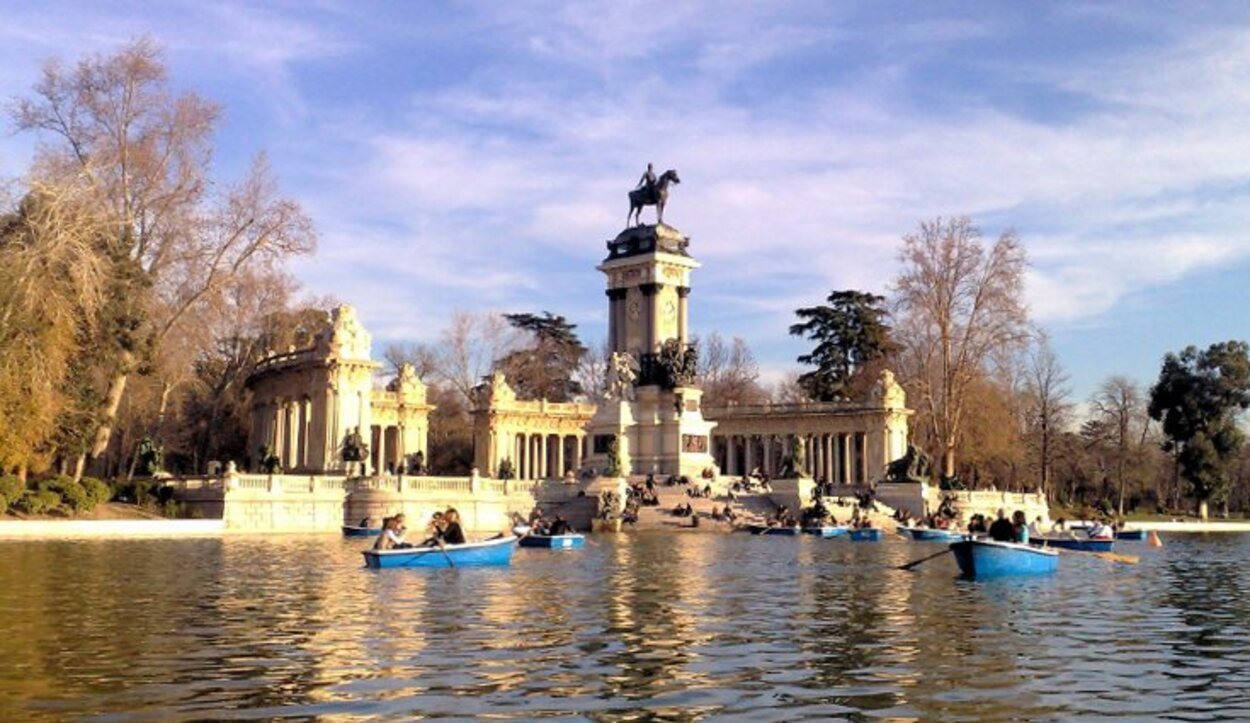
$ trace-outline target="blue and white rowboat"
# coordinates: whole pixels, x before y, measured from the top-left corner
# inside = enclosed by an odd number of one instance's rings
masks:
[[[828,525],[817,527],[806,527],[802,529],[802,533],[814,535],[823,538],[830,538],[846,536],[849,532],[849,528],[845,526],[835,526]]]
[[[1147,541],[1147,530],[1135,529],[1132,530],[1119,530],[1116,534],[1116,539],[1123,541]]]
[[[1112,552],[1114,540],[1107,539],[1051,537],[1049,538],[1032,538],[1028,541],[1033,545],[1086,552]]]
[[[567,549],[575,549],[583,547],[585,543],[585,535],[574,533],[559,535],[529,535],[521,538],[519,543],[521,547],[536,548]]]
[[[516,541],[515,537],[510,536],[483,541],[454,545],[448,545],[444,548],[426,546],[401,549],[362,551],[367,566],[376,569],[406,567],[444,568],[453,567],[506,566],[510,564]]]
[[[873,542],[880,541],[883,537],[883,531],[878,528],[859,528],[849,530],[849,536],[852,541],[869,541]]]
[[[1029,545],[983,540],[963,540],[950,545],[962,575],[969,578],[986,578],[1008,576],[1053,574],[1057,570],[1059,553],[1055,550],[1033,547]]]
[[[800,528],[796,527],[772,527],[764,525],[754,524],[748,525],[748,529],[752,534],[761,535],[797,536],[800,532]]]
[[[900,526],[897,531],[905,537],[915,541],[926,542],[956,542],[963,539],[964,535],[958,531],[946,529],[926,528],[910,527]]]
[[[342,532],[345,537],[368,537],[380,535],[382,531],[381,527],[374,528],[368,527],[348,525],[342,525]]]

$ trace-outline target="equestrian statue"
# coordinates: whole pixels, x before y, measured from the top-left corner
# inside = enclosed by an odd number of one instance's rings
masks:
[[[630,210],[627,216],[627,227],[633,225],[641,225],[640,213],[644,206],[654,205],[657,209],[657,224],[663,224],[663,212],[667,201],[669,184],[679,184],[680,180],[676,171],[671,169],[666,171],[657,178],[653,170],[652,164],[649,163],[636,188],[628,193],[630,204]]]

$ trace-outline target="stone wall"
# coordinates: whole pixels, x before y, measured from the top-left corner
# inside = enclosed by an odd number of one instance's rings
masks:
[[[418,530],[428,522],[433,512],[453,507],[460,513],[465,530],[473,532],[498,532],[509,528],[511,513],[527,515],[538,500],[556,501],[576,495],[577,485],[489,480],[475,476],[462,478],[412,476],[380,477],[350,481],[343,477],[315,475],[273,475],[232,474],[220,479],[202,478],[172,480],[176,498],[185,505],[191,517],[222,520],[227,532],[339,532],[342,524],[356,525],[366,516],[379,525],[382,517],[405,513],[409,529]]]
[[[982,514],[991,519],[995,518],[998,510],[1003,509],[1009,517],[1017,510],[1023,511],[1030,522],[1040,516],[1047,525],[1050,521],[1048,504],[1045,496],[1038,493],[1017,493],[982,490],[972,491],[944,491],[934,486],[922,483],[882,483],[875,486],[877,499],[889,506],[906,511],[915,517],[926,515],[939,509],[943,499],[949,499],[960,525],[965,525],[974,514]]]

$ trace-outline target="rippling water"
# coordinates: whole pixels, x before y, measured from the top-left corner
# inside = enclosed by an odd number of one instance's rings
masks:
[[[988,582],[957,581],[949,555],[907,573],[892,568],[941,548],[896,539],[877,544],[738,535],[656,534],[595,538],[581,551],[518,550],[511,569],[364,570],[357,541],[310,537],[0,544],[0,719],[170,720],[292,717],[338,719],[490,716],[496,718],[571,717],[590,720],[821,719],[1069,720],[1107,716],[1204,720],[1250,718],[1250,536],[1173,536],[1162,551],[1122,542],[1118,551],[1143,555],[1140,565],[1115,565],[1091,558],[1067,557],[1052,578]]]

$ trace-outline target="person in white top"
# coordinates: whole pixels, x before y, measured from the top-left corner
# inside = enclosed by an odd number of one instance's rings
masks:
[[[1029,539],[1040,539],[1044,537],[1042,529],[1042,519],[1039,515],[1029,526]]]
[[[1114,539],[1114,528],[1100,520],[1095,522],[1088,530],[1088,534],[1091,539],[1098,539],[1103,540],[1110,539]]]

